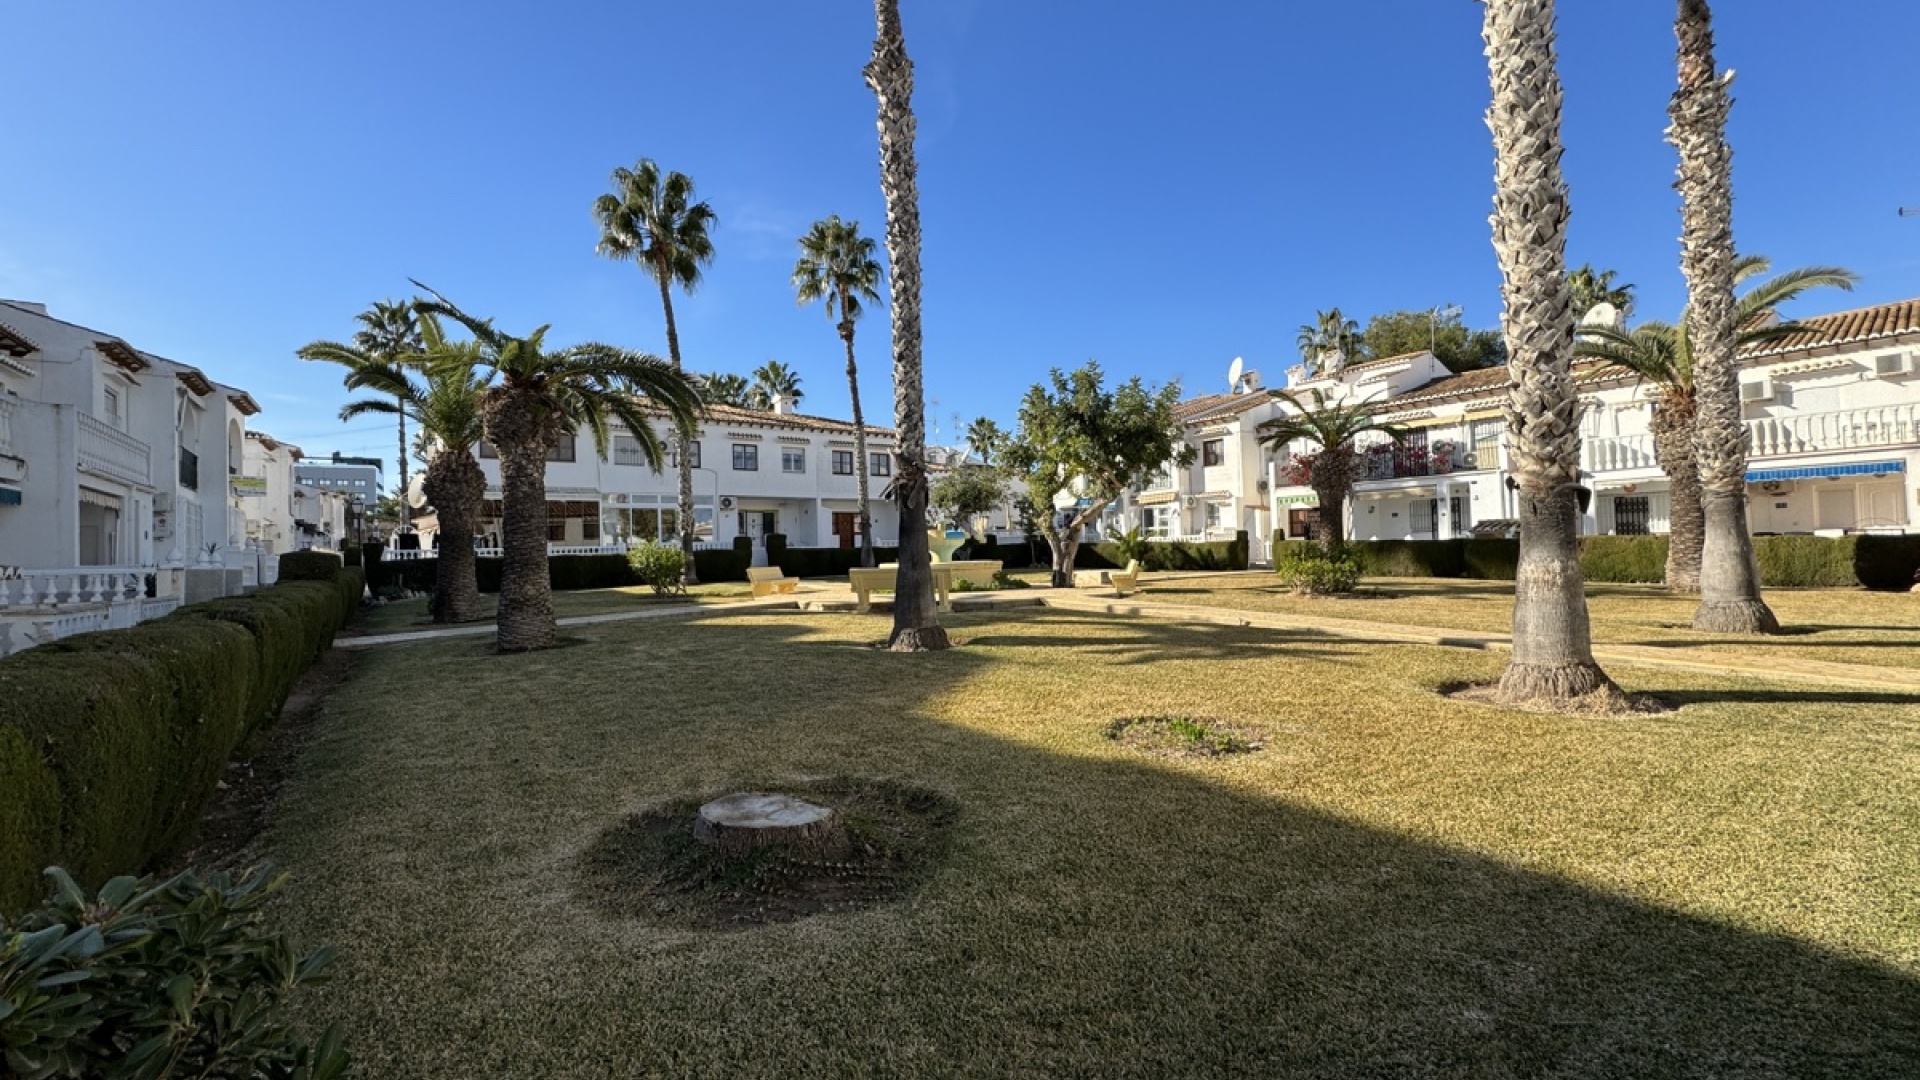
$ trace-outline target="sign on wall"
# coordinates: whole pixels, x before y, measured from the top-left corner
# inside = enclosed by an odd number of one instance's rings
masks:
[[[265,477],[230,476],[231,495],[236,498],[244,498],[265,497],[267,493],[267,482]]]

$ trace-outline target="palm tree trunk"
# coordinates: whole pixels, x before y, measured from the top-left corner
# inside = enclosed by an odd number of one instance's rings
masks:
[[[678,469],[678,522],[683,559],[683,582],[688,585],[699,584],[694,549],[696,529],[692,469],[690,458],[690,433],[676,429],[673,440]],[[664,268],[659,268],[655,274],[663,306],[669,354],[674,369],[679,372],[682,368],[677,328],[671,302],[670,280]]]
[[[397,502],[402,526],[411,522],[411,508],[407,498],[410,479],[407,462],[405,401],[401,400],[402,411],[398,415],[398,444],[399,448],[398,471],[399,489]]]
[[[845,343],[847,358],[847,375],[849,382],[852,418],[855,431],[858,522],[861,539],[861,563],[863,567],[873,567],[876,563],[873,545],[869,490],[868,452],[857,378],[854,345],[854,325],[851,319],[844,319],[838,329]]]
[[[1542,701],[1560,706],[1591,695],[1619,693],[1594,660],[1577,543],[1580,438],[1579,405],[1570,370],[1574,330],[1564,258],[1568,203],[1559,165],[1562,92],[1556,69],[1553,0],[1488,0],[1483,29],[1494,95],[1488,118],[1496,149],[1496,185],[1493,239],[1503,274],[1504,328],[1510,351],[1509,390],[1505,409],[1514,472],[1520,488],[1521,549],[1517,571],[1512,658],[1499,683],[1498,698],[1508,702]]]
[[[433,597],[431,601],[432,619],[438,623],[461,623],[477,618],[479,602],[474,542],[485,489],[485,476],[469,452],[440,452],[428,463],[423,478],[423,490],[438,516],[440,541]]]
[[[1664,580],[1669,591],[1682,594],[1699,593],[1703,525],[1699,481],[1693,444],[1694,414],[1691,401],[1682,400],[1670,392],[1657,407],[1651,428],[1656,458],[1669,479],[1669,552]]]
[[[498,451],[502,478],[503,510],[502,533],[503,565],[497,617],[497,649],[502,652],[527,651],[551,646],[556,640],[547,551],[546,458],[556,439],[558,406],[539,392],[497,386],[488,392],[485,408],[486,435]]]
[[[1746,437],[1739,400],[1735,349],[1737,333],[1733,267],[1735,256],[1731,216],[1731,151],[1724,135],[1730,104],[1726,79],[1716,77],[1710,9],[1706,0],[1679,0],[1676,23],[1678,88],[1670,103],[1668,137],[1679,153],[1678,187],[1682,196],[1682,269],[1689,286],[1687,329],[1693,348],[1693,375],[1698,412],[1694,436],[1700,484],[1704,532],[1700,576],[1701,604],[1692,623],[1696,629],[1725,633],[1775,633],[1780,626],[1761,596],[1759,574],[1748,526],[1746,496]]]
[[[896,0],[876,0],[877,33],[872,59],[863,74],[877,98],[882,187],[886,205],[886,245],[889,259],[897,438],[893,487],[899,518],[899,566],[890,649],[897,651],[928,651],[948,648],[948,636],[938,624],[926,522],[929,482],[926,472],[920,302],[920,234],[914,142],[916,122],[911,108],[912,76]]]
[[[1316,493],[1323,544],[1337,548],[1347,541],[1345,513],[1346,502],[1352,486],[1353,452],[1349,446],[1342,444],[1333,448],[1324,448],[1314,461],[1309,473],[1309,485]]]

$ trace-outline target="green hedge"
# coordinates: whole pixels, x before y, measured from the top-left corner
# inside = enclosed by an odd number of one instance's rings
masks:
[[[1183,541],[1151,542],[1141,566],[1146,571],[1186,570],[1205,571],[1243,570],[1248,567],[1249,551],[1247,532],[1238,531],[1234,540],[1196,543]],[[1119,546],[1111,541],[1094,544],[1083,543],[1076,551],[1075,564],[1076,569],[1122,569],[1128,560],[1121,556]]]
[[[59,863],[87,882],[150,868],[185,849],[227,762],[249,733],[277,713],[294,681],[358,607],[360,573],[343,569],[335,581],[291,581],[238,597],[184,607],[169,617],[126,629],[77,635],[0,659],[0,834],[0,911],[19,911],[41,897],[40,869]]]
[[[1861,535],[1850,538],[1856,541],[1853,552],[1853,567],[1856,579],[1868,589],[1902,591],[1911,590],[1920,578],[1920,535]]]
[[[1586,580],[1591,582],[1663,584],[1669,548],[1667,536],[1590,536],[1581,538],[1581,568]]]

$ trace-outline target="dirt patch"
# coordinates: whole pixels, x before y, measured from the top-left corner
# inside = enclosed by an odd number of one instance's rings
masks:
[[[732,859],[693,839],[698,807],[723,791],[684,799],[627,818],[600,834],[579,858],[576,894],[583,902],[607,915],[700,929],[742,929],[829,913],[856,910],[907,896],[944,858],[959,809],[956,802],[930,790],[881,779],[834,778],[734,786],[728,790],[780,792],[837,810],[844,822],[849,843],[846,858],[828,860],[803,850],[775,845]]]
[[[191,868],[200,873],[222,870],[237,871],[264,861],[265,855],[261,841],[285,781],[290,777],[330,691],[349,676],[361,653],[355,650],[334,648],[325,653],[295,684],[277,720],[256,732],[227,765],[212,801],[200,823],[197,843],[169,866],[169,873]]]
[[[1541,714],[1597,718],[1654,715],[1677,711],[1678,706],[1654,695],[1619,691],[1592,694],[1569,702],[1558,702],[1545,699],[1515,702],[1500,700],[1498,684],[1460,684],[1444,684],[1435,689],[1442,697],[1481,705],[1512,709]]]
[[[1180,716],[1143,716],[1116,719],[1108,725],[1105,736],[1123,745],[1155,756],[1213,758],[1252,753],[1264,749],[1264,733],[1257,728],[1231,721]]]

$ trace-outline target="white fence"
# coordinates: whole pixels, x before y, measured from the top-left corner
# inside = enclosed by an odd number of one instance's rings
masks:
[[[90,470],[131,483],[146,484],[151,482],[151,452],[148,445],[85,413],[77,415],[79,464]]]
[[[0,609],[25,609],[44,610],[58,607],[122,602],[142,598],[145,590],[145,570],[133,568],[78,568],[58,570],[10,570],[0,573]]]

